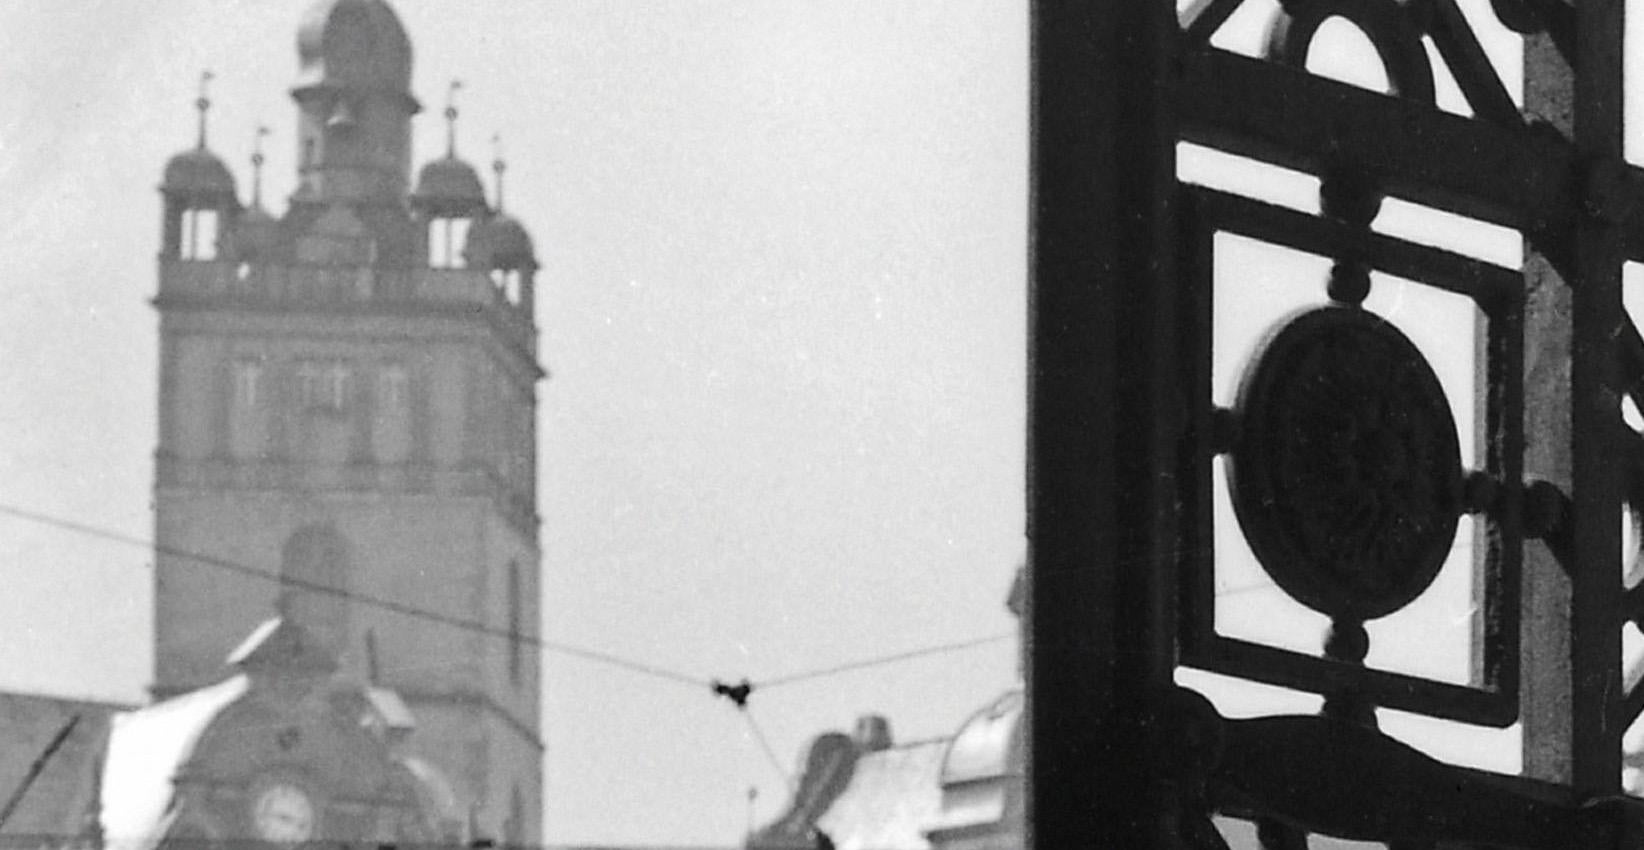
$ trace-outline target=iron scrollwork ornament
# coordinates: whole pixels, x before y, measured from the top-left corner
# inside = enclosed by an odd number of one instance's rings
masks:
[[[1461,463],[1456,425],[1439,380],[1414,344],[1386,320],[1362,309],[1333,306],[1309,310],[1288,320],[1268,340],[1245,374],[1237,404],[1241,427],[1229,459],[1229,484],[1237,519],[1257,559],[1279,587],[1302,604],[1338,620],[1363,622],[1391,614],[1417,598],[1434,581],[1449,551],[1459,522]]]
[[[1314,38],[1327,19],[1338,18],[1350,22],[1370,40],[1382,63],[1393,94],[1431,105],[1435,100],[1435,85],[1432,67],[1422,40],[1422,31],[1411,18],[1406,6],[1393,0],[1291,0],[1282,4],[1268,30],[1266,58],[1291,66],[1305,69]]]

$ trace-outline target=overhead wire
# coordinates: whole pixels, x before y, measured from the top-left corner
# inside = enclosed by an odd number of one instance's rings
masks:
[[[291,576],[274,574],[231,560],[170,546],[121,532],[0,502],[0,514],[81,535],[143,549],[262,581],[338,598],[446,626],[524,643],[541,649],[585,659],[662,680],[697,688],[707,687],[713,695],[725,697],[737,708],[763,755],[791,793],[796,791],[794,781],[747,704],[756,686],[745,678],[733,685],[625,658],[608,652],[522,634],[474,620],[449,615],[401,602]],[[779,677],[758,685],[761,689],[792,684],[932,655],[948,653],[1001,641],[1012,635],[1000,634],[905,651]]]
[[[0,502],[0,514],[91,537],[151,551],[270,583],[343,599],[422,620],[526,644],[546,651],[572,656],[694,688],[705,688],[717,696],[724,696],[743,709],[751,692],[932,655],[947,653],[998,642],[1014,636],[1011,632],[889,654],[779,677],[755,684],[746,679],[735,685],[627,658],[610,652],[519,633],[476,620],[445,614],[417,606],[297,577],[275,574],[234,561],[148,540],[137,536]]]
[[[783,766],[770,740],[749,709],[748,700],[756,690],[768,690],[935,655],[947,654],[1006,641],[1018,635],[1012,631],[881,655],[780,676],[757,682],[744,678],[736,685],[643,662],[604,651],[519,633],[475,620],[449,615],[417,606],[297,577],[272,573],[231,560],[170,546],[125,533],[0,502],[0,514],[99,539],[140,548],[262,581],[338,598],[430,622],[529,645],[545,651],[575,657],[661,680],[694,688],[707,688],[712,695],[725,698],[735,706],[772,769],[782,778],[790,793],[794,792],[794,779]],[[1264,581],[1255,584],[1219,589],[1217,596],[1234,595],[1268,586]]]
[[[751,732],[774,771],[781,777],[790,794],[797,791],[792,775],[783,766],[768,738],[746,705],[742,704],[738,706],[739,713],[743,716]]]
[[[52,527],[122,544],[150,549],[159,554],[172,556],[270,583],[343,599],[430,622],[522,643],[545,650],[587,659],[655,678],[698,688],[708,687],[709,679],[626,658],[608,652],[523,634],[475,620],[450,615],[408,604],[300,578],[274,574],[230,560],[165,545],[135,536],[6,504],[0,502],[0,513]]]
[[[757,689],[766,690],[807,681],[933,655],[949,653],[1014,639],[1017,635],[1015,631],[895,653],[782,676],[757,683]]]
[[[348,600],[414,618],[521,643],[547,651],[600,663],[641,675],[694,688],[708,688],[713,695],[725,697],[741,708],[754,690],[767,690],[920,658],[979,647],[1016,638],[1014,631],[902,651],[756,681],[745,679],[733,687],[719,680],[674,670],[579,645],[522,634],[475,620],[450,615],[413,605],[292,576],[278,575],[227,559],[169,546],[133,535],[0,502],[0,513],[35,523],[143,549],[239,574],[253,579]],[[1269,581],[1260,581],[1217,589],[1216,596],[1232,596],[1273,587]]]

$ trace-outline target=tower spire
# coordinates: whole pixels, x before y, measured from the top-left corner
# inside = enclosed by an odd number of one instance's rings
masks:
[[[504,176],[507,166],[503,156],[502,140],[500,133],[493,135],[492,140],[494,155],[492,166],[496,182],[496,205],[498,213],[502,213],[504,209]]]
[[[455,102],[456,92],[464,86],[460,79],[452,79],[449,84],[447,95],[447,103],[444,113],[448,127],[448,146],[447,159],[456,159],[455,143],[456,135],[456,121],[459,114]]]
[[[198,96],[195,102],[195,106],[198,112],[198,126],[197,147],[201,150],[205,150],[207,146],[207,114],[211,106],[211,102],[208,96],[208,85],[215,75],[209,70],[202,70],[200,77],[198,91]]]
[[[262,149],[262,139],[270,134],[270,130],[265,126],[258,126],[254,136],[254,147],[251,162],[253,169],[252,207],[261,207],[261,177],[264,160]]]

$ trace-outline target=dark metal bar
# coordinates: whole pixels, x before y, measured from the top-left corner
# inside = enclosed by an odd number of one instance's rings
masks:
[[[1479,118],[1510,126],[1523,125],[1522,116],[1496,72],[1493,65],[1477,39],[1464,15],[1453,0],[1430,0],[1428,5],[1435,19],[1430,31],[1434,44],[1450,67],[1457,84]]]
[[[1318,175],[1332,164],[1349,163],[1376,175],[1389,194],[1455,213],[1514,228],[1541,228],[1545,217],[1575,209],[1575,163],[1567,144],[1554,133],[1497,125],[1441,112],[1416,102],[1394,98],[1268,62],[1210,48],[1185,52],[1179,103],[1184,140]]]
[[[1184,41],[1191,44],[1200,45],[1207,43],[1217,30],[1242,4],[1244,0],[1196,0],[1182,14]]]
[[[1618,417],[1618,420],[1612,423],[1613,439],[1618,464],[1623,468],[1629,499],[1638,494],[1640,485],[1644,485],[1644,435],[1634,430]],[[1635,591],[1644,592],[1644,583],[1640,583],[1632,588],[1629,594]]]
[[[1573,521],[1571,536],[1575,573],[1572,591],[1573,730],[1574,784],[1579,789],[1602,795],[1620,792],[1622,722],[1617,714],[1622,693],[1619,608],[1621,584],[1619,515],[1623,485],[1611,442],[1619,409],[1612,391],[1616,339],[1622,319],[1620,246],[1614,222],[1604,219],[1602,195],[1609,187],[1595,185],[1600,163],[1620,163],[1622,155],[1623,93],[1623,0],[1581,0],[1576,7],[1576,58],[1573,86],[1573,139],[1585,166],[1585,214],[1578,217],[1574,235],[1574,278],[1566,282],[1573,287],[1570,418],[1573,456]]]
[[[1175,127],[1169,112],[1170,69],[1178,29],[1173,4],[1130,0],[1038,0],[1033,4],[1032,207],[1033,221],[1029,398],[1030,645],[1028,675],[1030,748],[1028,824],[1032,846],[1043,848],[1118,847],[1141,849],[1169,846],[1174,803],[1161,781],[1156,734],[1148,734],[1147,713],[1153,695],[1170,683],[1173,664],[1174,569],[1155,554],[1173,549],[1174,459],[1181,424],[1175,375],[1174,174]]]
[[[1225,722],[1225,759],[1216,772],[1217,795],[1321,834],[1361,841],[1389,842],[1391,847],[1432,846],[1435,839],[1475,846],[1542,848],[1592,846],[1570,841],[1579,820],[1578,807],[1545,802],[1489,777],[1443,763],[1372,728],[1320,717],[1282,715]]]
[[[1556,553],[1545,543],[1527,543],[1525,550],[1523,685],[1521,693],[1524,774],[1548,782],[1569,783],[1572,777],[1570,606],[1570,587]],[[1525,476],[1568,488],[1571,479],[1569,365],[1571,327],[1566,319],[1571,294],[1549,258],[1534,251],[1526,239],[1525,430],[1539,437],[1525,447]],[[1531,113],[1567,114],[1571,73],[1551,39],[1544,35],[1525,38],[1525,107]]]
[[[1193,194],[1200,199],[1206,224],[1214,229],[1327,257],[1351,255],[1384,272],[1466,296],[1485,303],[1516,297],[1522,288],[1522,274],[1513,270],[1450,251],[1371,232],[1344,223],[1222,191],[1194,187]]]
[[[1229,637],[1219,636],[1203,647],[1185,648],[1184,663],[1212,672],[1304,692],[1325,694],[1341,689],[1357,689],[1379,706],[1468,723],[1503,728],[1518,720],[1517,706],[1511,694],[1430,680],[1387,671],[1358,667]]]
[[[1630,690],[1625,696],[1618,711],[1620,722],[1624,725],[1628,724],[1637,719],[1644,710],[1644,685],[1639,685]]]
[[[1560,135],[1574,141],[1568,160],[1582,165],[1570,174],[1571,206],[1527,257],[1526,428],[1538,436],[1526,449],[1526,473],[1555,483],[1570,499],[1568,526],[1557,535],[1569,581],[1559,575],[1560,555],[1544,546],[1526,546],[1525,767],[1530,775],[1569,783],[1586,794],[1611,794],[1619,790],[1622,686],[1620,680],[1620,513],[1623,465],[1615,463],[1616,377],[1624,317],[1620,303],[1621,237],[1617,192],[1630,183],[1633,170],[1621,162],[1621,67],[1622,10],[1620,0],[1584,0],[1575,7],[1574,60],[1567,45],[1544,33],[1525,38],[1526,111],[1547,117]]]
[[[1621,335],[1617,341],[1618,372],[1616,389],[1631,396],[1644,413],[1644,338],[1630,319],[1621,323],[1620,331]]]
[[[1625,260],[1644,261],[1644,168],[1628,164],[1615,169],[1607,186],[1602,188],[1609,197],[1610,214],[1614,220],[1617,237],[1622,241]]]
[[[1483,470],[1498,486],[1493,502],[1477,520],[1474,549],[1483,556],[1476,559],[1475,599],[1483,611],[1474,636],[1480,664],[1475,684],[1485,684],[1511,701],[1517,715],[1521,680],[1521,611],[1523,592],[1523,493],[1517,482],[1523,481],[1524,444],[1524,360],[1525,328],[1522,274],[1513,275],[1520,285],[1510,296],[1486,308],[1487,323],[1475,332],[1480,354],[1474,365],[1482,380],[1477,388],[1477,445],[1483,456]]]
[[[1194,187],[1184,185],[1179,193],[1180,273],[1185,301],[1180,330],[1184,374],[1182,382],[1189,395],[1188,445],[1184,446],[1180,476],[1183,501],[1182,534],[1177,561],[1180,583],[1178,612],[1181,641],[1184,647],[1201,645],[1214,638],[1216,593],[1213,465],[1217,454],[1227,448],[1232,420],[1231,413],[1217,410],[1213,398],[1213,360],[1215,231],[1203,215],[1207,193]]]

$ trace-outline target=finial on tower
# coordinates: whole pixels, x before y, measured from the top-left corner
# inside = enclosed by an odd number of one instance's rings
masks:
[[[260,206],[261,200],[261,179],[262,167],[265,160],[262,150],[262,139],[270,134],[269,128],[265,126],[258,126],[254,136],[254,149],[250,160],[253,168],[252,206]]]
[[[463,87],[463,82],[458,79],[452,79],[449,84],[447,95],[447,103],[444,113],[448,126],[448,159],[455,159],[455,134],[456,120],[459,114],[455,102],[456,92]]]
[[[203,70],[200,76],[198,94],[195,104],[198,114],[198,132],[197,147],[203,151],[207,146],[207,113],[211,105],[208,95],[208,85],[215,75],[209,70]]]
[[[494,156],[492,167],[496,180],[497,210],[500,214],[504,209],[504,173],[507,167],[503,155],[502,139],[500,133],[493,135],[492,141]]]

